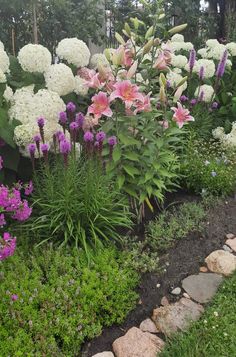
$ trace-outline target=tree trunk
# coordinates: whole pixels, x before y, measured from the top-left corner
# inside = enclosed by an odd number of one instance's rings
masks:
[[[227,41],[236,41],[236,1],[234,0],[226,0],[225,2],[224,27],[224,34]]]
[[[38,44],[38,35],[37,20],[36,2],[37,1],[33,0],[32,7],[33,5],[33,33],[34,43],[37,44]]]

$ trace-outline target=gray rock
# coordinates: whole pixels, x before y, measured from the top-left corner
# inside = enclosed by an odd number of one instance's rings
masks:
[[[179,295],[181,292],[181,288],[179,287],[174,288],[171,292],[171,294],[175,295]]]
[[[181,298],[180,300],[173,304],[158,308],[153,311],[152,319],[156,325],[157,329],[162,332],[167,336],[170,336],[180,330],[183,331],[187,329],[191,323],[191,321],[195,321],[199,319],[204,310],[203,306],[192,301],[191,299]]]
[[[217,290],[223,279],[221,275],[216,274],[212,273],[200,273],[197,275],[192,275],[186,278],[182,281],[182,286],[183,288],[191,298],[200,303],[205,303],[211,300],[212,298],[215,294]]]
[[[99,353],[95,355],[91,356],[94,357],[114,357],[114,354],[113,353],[109,351],[104,351],[106,352]]]
[[[210,271],[228,276],[232,274],[236,269],[236,257],[232,254],[223,250],[216,250],[211,253],[205,260]]]
[[[229,246],[231,250],[232,251],[236,252],[236,237],[232,239],[228,239],[226,242],[227,246]]]
[[[158,333],[158,331],[155,324],[154,323],[150,318],[145,319],[147,320],[142,321],[139,327],[141,331],[142,330],[144,332],[154,333]]]
[[[223,245],[223,250],[231,253],[232,251],[232,249],[227,245]]]

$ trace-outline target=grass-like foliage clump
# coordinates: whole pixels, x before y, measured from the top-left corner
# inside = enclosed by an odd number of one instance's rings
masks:
[[[26,356],[30,357],[45,356],[64,356],[73,357],[78,355],[82,344],[85,340],[100,334],[103,326],[108,326],[114,323],[120,323],[135,305],[137,294],[133,291],[138,281],[137,274],[130,268],[123,266],[127,257],[113,248],[106,248],[96,254],[88,267],[86,255],[82,251],[78,254],[77,250],[68,254],[66,250],[55,250],[48,246],[43,249],[39,248],[33,252],[33,256],[16,254],[0,265],[0,356]]]

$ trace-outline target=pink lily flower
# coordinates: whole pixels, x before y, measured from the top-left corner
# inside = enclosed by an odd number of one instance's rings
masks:
[[[166,70],[168,69],[170,64],[171,64],[171,55],[170,51],[166,50],[164,50],[160,52],[157,58],[155,64],[154,62],[153,68],[155,68],[159,70]]]
[[[142,102],[144,101],[144,97],[140,92],[139,94],[139,89],[137,85],[133,84],[128,80],[118,82],[114,85],[115,91],[111,93],[110,97],[110,101],[112,101],[117,98],[119,98],[123,101],[125,102],[126,107],[131,107],[134,101],[138,100]]]
[[[100,89],[103,87],[104,83],[100,80],[99,75],[95,70],[86,68],[83,68],[78,71],[78,75],[83,78],[86,82],[86,86],[89,88]]]
[[[138,112],[150,112],[151,110],[151,106],[150,97],[151,93],[147,94],[149,95],[143,96],[143,101],[139,101],[135,104],[136,108],[134,111],[135,116]]]
[[[192,121],[194,121],[194,119],[190,114],[189,110],[185,108],[178,102],[177,104],[178,108],[174,107],[173,107],[170,109],[174,111],[173,119],[177,124],[179,128],[182,128],[185,122]]]
[[[93,114],[95,119],[99,119],[102,115],[104,115],[108,117],[111,117],[113,113],[112,112],[109,105],[110,105],[110,101],[105,92],[101,92],[100,90],[100,92],[92,97],[92,100],[93,104],[89,106],[87,115],[88,114]]]

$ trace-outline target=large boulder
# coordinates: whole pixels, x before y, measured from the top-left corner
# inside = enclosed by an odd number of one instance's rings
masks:
[[[235,271],[236,267],[236,257],[232,254],[226,251],[222,250],[216,250],[211,253],[205,260],[206,264],[207,262],[208,269],[212,271],[213,272],[225,275],[225,276],[229,276],[230,275]]]

